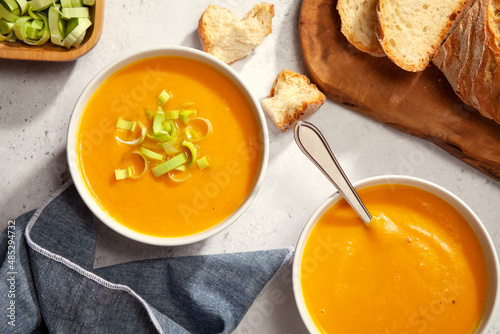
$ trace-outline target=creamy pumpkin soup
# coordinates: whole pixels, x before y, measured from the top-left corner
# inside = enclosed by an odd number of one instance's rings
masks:
[[[374,218],[367,226],[362,222],[345,200],[341,200],[328,209],[313,228],[307,240],[301,262],[300,279],[303,296],[307,309],[319,331],[325,333],[455,333],[473,333],[481,320],[488,293],[488,270],[483,250],[471,227],[461,214],[445,201],[435,195],[421,189],[404,185],[376,185],[359,190],[359,194]]]
[[[258,171],[262,149],[257,120],[246,98],[231,80],[215,69],[201,62],[184,57],[162,56],[138,61],[114,73],[95,91],[84,109],[78,126],[77,145],[77,163],[87,187],[104,211],[121,224],[139,233],[159,237],[176,237],[192,235],[206,230],[220,223],[234,212],[244,201],[253,188]]]

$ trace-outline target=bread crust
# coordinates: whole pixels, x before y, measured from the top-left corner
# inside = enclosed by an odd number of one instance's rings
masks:
[[[262,104],[264,110],[268,115],[278,129],[283,132],[292,127],[295,122],[306,119],[321,107],[326,100],[326,96],[305,76],[284,68],[277,76],[274,81],[270,91],[269,97],[264,100]],[[300,98],[298,95],[291,96],[287,96],[277,105],[272,105],[266,102],[271,100],[281,93],[280,90],[285,86],[293,86],[300,93],[306,93],[308,96]]]
[[[500,3],[490,0],[478,0],[467,13],[455,30],[440,48],[433,62],[444,74],[459,97],[467,104],[475,108],[484,116],[500,123],[500,75],[498,65],[500,61],[500,50],[496,40],[500,39],[500,33],[495,23],[497,19],[495,12],[500,11]]]
[[[398,48],[391,44],[391,42],[385,30],[385,6],[387,2],[393,0],[378,0],[376,9],[378,21],[375,33],[386,55],[397,65],[406,71],[417,72],[425,70],[435,55],[442,43],[458,24],[465,13],[475,0],[465,0],[457,1],[455,8],[450,15],[446,24],[441,29],[438,35],[434,39],[435,41],[430,45],[429,45],[427,50],[420,58],[417,62],[410,62],[399,54]]]
[[[370,16],[368,22],[359,22],[365,18],[359,16],[360,12],[356,11],[356,17],[351,17],[349,12],[353,12],[352,4],[347,0],[338,0],[336,8],[339,14],[341,21],[341,31],[351,45],[361,51],[376,57],[384,57],[386,55],[379,42],[375,34],[376,24],[377,26],[376,6],[377,0],[365,0],[370,4],[369,9],[365,10],[365,13],[373,16]],[[354,26],[355,24],[363,26],[369,31],[364,33],[370,35],[372,36],[367,40],[358,35]],[[359,3],[358,6],[363,6],[363,3]],[[373,13],[368,12],[373,8]]]

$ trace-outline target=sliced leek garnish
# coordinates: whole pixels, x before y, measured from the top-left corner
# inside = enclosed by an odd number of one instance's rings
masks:
[[[171,120],[175,120],[179,118],[179,110],[169,110],[171,111],[167,111],[165,114],[166,119]]]
[[[169,178],[174,182],[178,183],[186,181],[191,175],[189,172],[184,175],[186,176],[179,178],[178,179],[175,175],[180,173],[174,173],[174,171],[172,171],[168,173]],[[174,169],[176,170],[179,170],[180,166],[179,168]]]
[[[142,172],[138,175],[132,175],[131,178],[133,179],[137,179],[141,177],[145,174],[148,169],[149,164],[148,161],[148,160],[141,152],[137,151],[132,151],[129,155],[135,154],[139,155],[142,159],[144,163],[144,167]]]
[[[203,139],[212,132],[212,126],[209,120],[205,118],[197,117],[195,117],[189,120],[190,124],[191,124],[196,121],[205,123],[206,127],[206,132],[203,134],[201,134],[197,131],[190,125],[185,128],[184,130],[184,134],[187,140],[189,140],[193,142],[197,142]]]
[[[158,102],[162,107],[171,97],[171,95],[169,94],[164,90],[159,94],[158,98]]]
[[[148,158],[152,160],[162,161],[164,158],[164,156],[163,155],[151,150],[144,147],[142,147],[138,150]]]
[[[146,116],[152,123],[148,130],[140,121],[126,120],[122,118],[118,119],[116,125],[117,130],[122,131],[135,132],[137,123],[141,131],[141,136],[133,140],[127,141],[115,135],[118,142],[138,147],[136,152],[144,159],[146,168],[140,175],[136,176],[132,173],[127,177],[119,178],[121,179],[142,177],[151,164],[151,172],[156,177],[160,177],[166,174],[174,182],[183,182],[191,176],[191,167],[196,163],[201,170],[210,167],[210,161],[208,155],[198,159],[199,153],[199,148],[194,142],[200,141],[212,132],[212,126],[209,120],[201,117],[191,117],[197,114],[193,103],[184,104],[191,109],[180,108],[166,111],[163,109],[172,96],[164,89],[157,97],[157,111],[148,108],[144,109]],[[120,171],[118,176],[124,176],[127,171]],[[202,121],[203,125],[195,124]],[[201,130],[204,126],[206,129]]]
[[[155,177],[158,177],[167,173],[174,169],[179,167],[187,162],[187,159],[185,154],[184,153],[180,153],[172,158],[150,169]]]
[[[147,130],[141,122],[138,122],[139,125],[141,129],[141,136],[133,140],[129,141],[124,140],[117,136],[115,136],[115,139],[120,142],[124,144],[131,145],[137,145],[141,144],[144,140],[146,136],[146,132]]]
[[[115,176],[116,180],[121,180],[129,178],[133,175],[133,172],[131,167],[127,167],[129,168],[121,169],[115,169]]]
[[[119,118],[117,121],[116,128],[119,129],[129,131],[135,131],[136,125],[137,127],[137,122],[135,121],[128,121],[122,118]]]
[[[191,159],[187,165],[185,166],[190,167],[197,159],[197,153],[198,151],[196,145],[189,141],[184,140],[182,143],[182,145],[188,148],[191,154]]]
[[[162,144],[162,146],[163,148],[167,154],[171,155],[175,154],[179,152],[180,151],[176,149],[174,145],[171,141],[167,141]]]
[[[204,169],[210,166],[210,162],[208,157],[207,156],[203,156],[203,157],[197,160],[197,164],[200,169]]]
[[[181,121],[185,124],[187,124],[189,120],[189,116],[194,115],[196,114],[195,110],[191,109],[187,109],[180,112],[180,117]]]

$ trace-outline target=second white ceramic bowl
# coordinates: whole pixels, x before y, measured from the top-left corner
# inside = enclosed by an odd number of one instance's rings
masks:
[[[485,334],[490,326],[498,304],[499,298],[499,266],[497,254],[493,243],[485,227],[478,217],[462,200],[452,193],[445,189],[435,184],[428,181],[413,177],[405,176],[379,176],[366,179],[358,182],[353,185],[356,190],[375,185],[386,184],[399,184],[413,186],[430,192],[445,200],[461,213],[469,223],[475,232],[483,248],[487,263],[489,275],[489,293],[482,321],[478,328],[476,333],[481,334]],[[293,265],[293,287],[295,299],[301,316],[308,330],[312,333],[319,333],[306,307],[300,282],[300,267],[302,260],[303,251],[310,233],[317,222],[321,217],[333,204],[342,199],[341,195],[337,192],[322,203],[318,209],[314,212],[305,226],[297,244]]]

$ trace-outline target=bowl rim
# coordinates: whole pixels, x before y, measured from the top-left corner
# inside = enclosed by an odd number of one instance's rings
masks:
[[[262,107],[248,86],[235,70],[217,58],[209,54],[190,47],[169,45],[161,45],[131,52],[113,60],[95,75],[83,90],[74,106],[69,123],[67,134],[66,152],[70,174],[77,190],[86,205],[96,217],[106,225],[118,233],[133,240],[152,245],[163,246],[179,246],[194,243],[210,237],[222,231],[236,221],[251,204],[259,191],[264,179],[267,168],[269,156],[269,137],[267,125]],[[244,95],[250,105],[258,124],[262,150],[260,156],[258,171],[252,188],[243,202],[231,215],[218,224],[206,230],[192,235],[180,237],[156,237],[137,232],[117,222],[102,209],[96,202],[94,198],[89,192],[80,174],[76,158],[76,136],[81,115],[88,100],[104,80],[121,68],[139,60],[158,56],[178,56],[200,61],[214,68],[231,80]]]
[[[457,196],[448,190],[432,182],[416,177],[400,175],[384,175],[366,178],[352,184],[356,190],[375,185],[386,184],[399,184],[413,186],[430,192],[445,200],[462,214],[470,224],[481,244],[487,262],[489,283],[489,289],[488,296],[482,320],[475,333],[486,333],[492,322],[496,313],[500,299],[499,280],[499,275],[500,267],[497,253],[495,247],[491,238],[483,223],[470,207],[462,200]],[[300,265],[305,244],[310,233],[320,217],[335,203],[343,198],[337,191],[335,193],[322,202],[310,217],[304,227],[297,243],[293,261],[292,273],[293,291],[296,303],[301,317],[306,327],[310,333],[320,333],[308,312],[303,297],[300,281]]]

